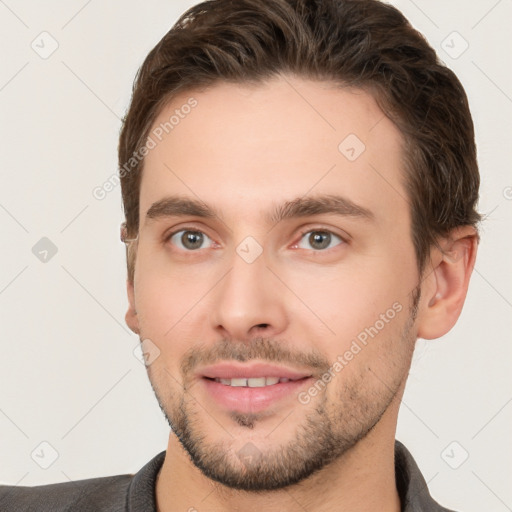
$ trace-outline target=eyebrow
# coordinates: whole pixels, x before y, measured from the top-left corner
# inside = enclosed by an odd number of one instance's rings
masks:
[[[368,209],[344,197],[337,195],[328,194],[310,197],[300,197],[276,206],[265,215],[265,221],[269,224],[276,224],[284,220],[323,214],[332,214],[360,219],[368,221],[375,221],[375,214]],[[146,221],[177,216],[194,216],[204,218],[218,218],[222,220],[220,212],[215,208],[199,200],[177,196],[167,196],[153,203],[146,213]]]

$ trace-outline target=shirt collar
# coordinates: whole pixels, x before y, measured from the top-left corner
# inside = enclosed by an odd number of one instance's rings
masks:
[[[426,482],[411,454],[402,443],[395,440],[395,471],[396,483],[401,503],[401,512],[454,512],[440,506],[431,496]],[[162,451],[147,463],[139,472],[135,474],[129,486],[127,498],[127,511],[132,512],[156,512],[156,500],[155,493],[157,477],[165,459],[166,451]]]
[[[431,496],[426,482],[418,466],[410,453],[404,445],[395,439],[395,475],[397,488],[401,503],[401,512],[453,512],[439,505]]]

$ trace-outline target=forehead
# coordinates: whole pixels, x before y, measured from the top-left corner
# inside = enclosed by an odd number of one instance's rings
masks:
[[[385,116],[372,96],[362,90],[342,87],[326,82],[311,81],[289,76],[281,76],[262,84],[250,85],[219,83],[209,88],[180,93],[160,112],[149,133],[152,147],[145,158],[140,197],[140,214],[142,220],[153,203],[168,195],[181,195],[203,201],[228,217],[261,216],[263,210],[308,194],[342,194],[363,207],[375,209],[379,217],[408,216],[408,207],[403,182],[402,137],[395,125]]]

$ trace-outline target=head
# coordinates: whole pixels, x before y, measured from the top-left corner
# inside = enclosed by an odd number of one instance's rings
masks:
[[[472,121],[465,92],[455,75],[438,60],[433,49],[394,7],[373,0],[211,0],[189,9],[149,54],[138,73],[120,137],[119,164],[126,223],[127,253],[129,308],[126,322],[159,353],[147,370],[160,405],[180,441],[202,473],[229,486],[249,490],[273,489],[298,482],[335,460],[373,432],[392,431],[417,337],[436,338],[451,329],[460,314],[476,252],[479,179]],[[292,401],[282,400],[263,409],[243,410],[212,403],[204,368],[223,361],[276,363],[308,376]],[[249,466],[240,454],[250,451],[258,455]]]

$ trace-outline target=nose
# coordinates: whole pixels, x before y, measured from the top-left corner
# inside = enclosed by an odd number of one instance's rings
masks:
[[[231,266],[229,271],[214,289],[211,318],[213,328],[225,337],[239,341],[247,341],[256,336],[277,336],[285,330],[288,322],[285,304],[285,291],[280,289],[282,285],[275,275],[267,266],[265,252],[253,261],[249,262],[235,252],[231,260]]]

